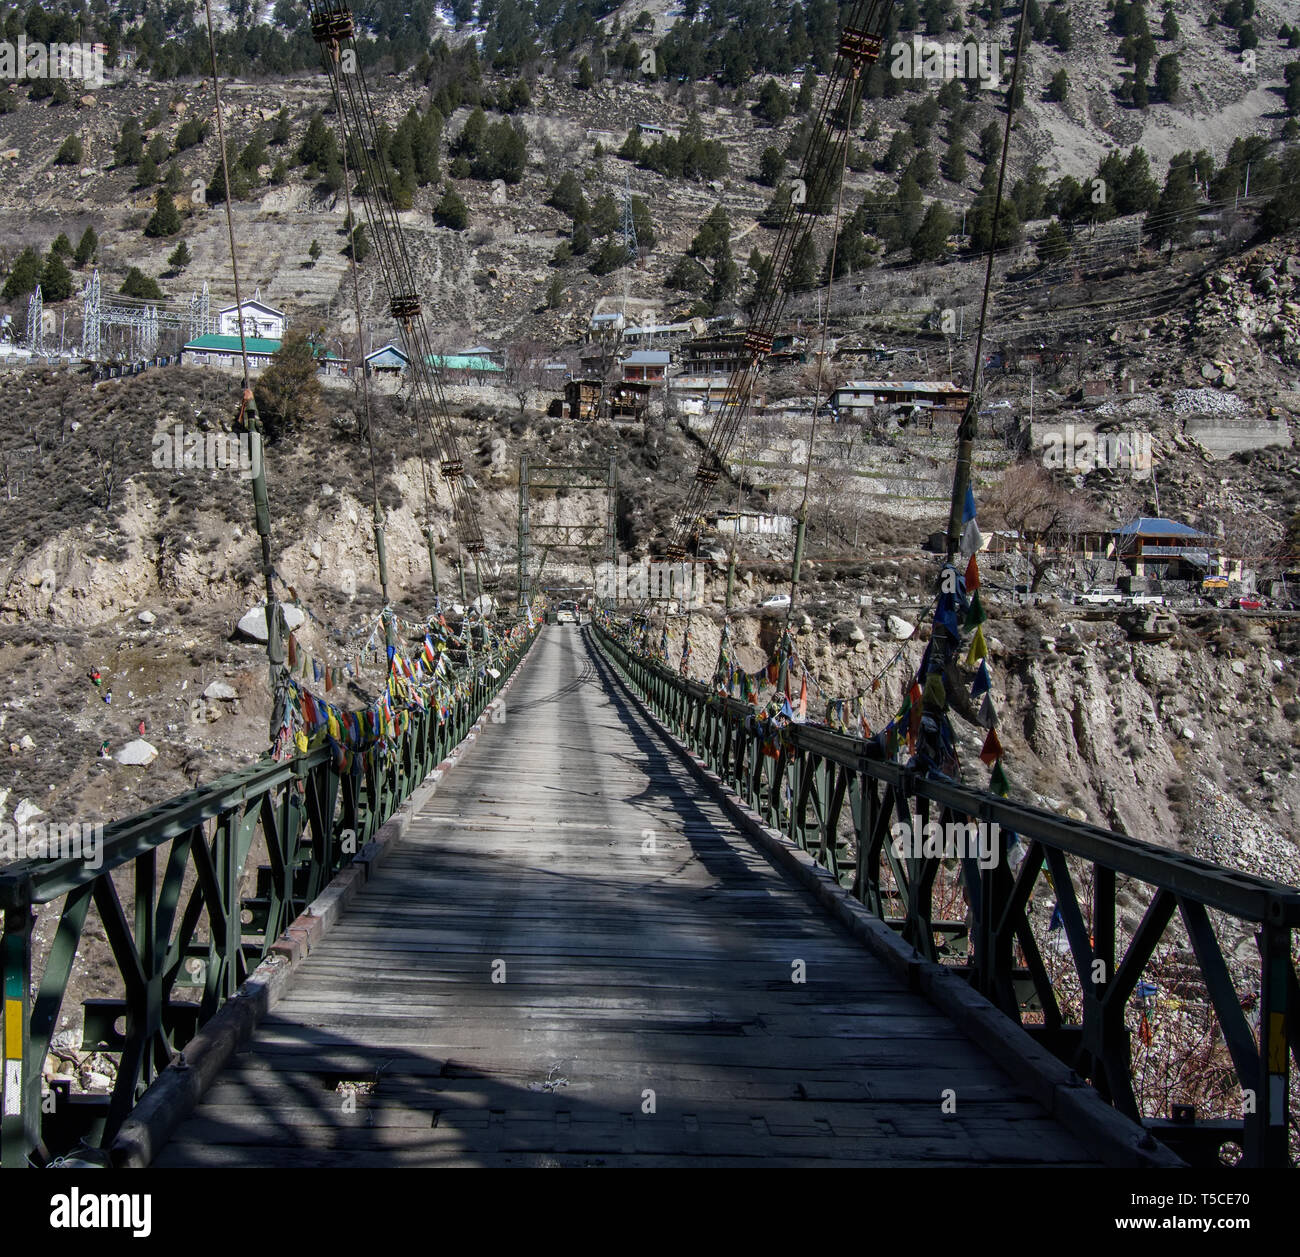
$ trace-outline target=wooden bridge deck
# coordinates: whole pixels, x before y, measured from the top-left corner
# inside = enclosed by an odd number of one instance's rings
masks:
[[[927,1001],[900,988],[881,965],[739,833],[625,701],[603,683],[593,651],[577,627],[547,628],[509,695],[506,721],[490,726],[413,823],[398,847],[296,976],[290,990],[157,1159],[164,1166],[616,1165],[825,1164],[1087,1164],[1094,1158]],[[943,1090],[955,1091],[956,1113],[941,1112]],[[804,961],[807,982],[792,982],[793,962]]]

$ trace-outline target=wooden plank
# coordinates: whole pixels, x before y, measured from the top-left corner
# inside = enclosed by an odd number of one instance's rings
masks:
[[[412,823],[402,843],[300,970],[293,986],[157,1161],[165,1166],[284,1165],[857,1165],[1086,1164],[1085,1150],[932,1006],[907,990],[729,824],[717,803],[699,795],[682,765],[600,684],[580,635],[549,629],[510,693],[505,725],[490,727]],[[345,1108],[340,1079],[369,1083]],[[956,1112],[943,1111],[944,1093],[956,1094]]]

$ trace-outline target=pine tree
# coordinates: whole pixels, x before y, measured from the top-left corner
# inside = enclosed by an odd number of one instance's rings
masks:
[[[1044,264],[1049,264],[1064,260],[1072,252],[1068,233],[1058,220],[1054,218],[1050,222],[1036,246],[1036,254],[1039,261]]]
[[[42,265],[41,257],[34,249],[27,247],[21,252],[16,259],[1,294],[6,301],[11,301],[27,295],[33,291],[40,280]]]
[[[1199,198],[1188,166],[1171,164],[1164,188],[1144,220],[1144,232],[1157,247],[1168,243],[1172,246],[1189,241],[1196,226],[1194,212]]]
[[[465,203],[453,185],[448,182],[441,197],[434,210],[434,219],[437,224],[458,231],[464,230],[468,224],[468,210]]]
[[[968,218],[972,248],[978,252],[987,251],[993,236],[993,227],[995,191],[987,187],[977,198]],[[1019,241],[1021,233],[1021,225],[1013,200],[1004,197],[997,223],[996,248],[1007,248]]]
[[[951,182],[960,183],[965,179],[967,174],[967,159],[964,139],[958,134],[949,145],[943,160],[943,168],[946,176]]]
[[[952,214],[937,200],[931,202],[921,223],[911,241],[911,256],[914,261],[937,261],[945,256],[947,249],[947,241],[956,226]]]
[[[51,249],[45,258],[40,277],[43,300],[47,302],[59,302],[67,299],[72,294],[72,277],[62,257]]]
[[[982,130],[979,137],[980,149],[980,159],[986,166],[997,157],[1001,148],[1003,128],[995,121],[990,121]]]
[[[143,139],[138,123],[133,119],[128,119],[122,126],[119,138],[114,147],[114,162],[116,166],[138,165],[143,154]]]
[[[322,254],[322,249],[318,241],[313,239],[308,251],[311,266],[314,266]]]
[[[146,276],[137,267],[131,267],[123,284],[119,291],[124,295],[144,300],[163,300],[163,293],[156,281]]]
[[[230,198],[235,201],[242,200],[248,196],[250,190],[246,173],[237,162],[230,166]],[[226,191],[225,174],[222,164],[219,159],[214,168],[212,178],[206,191],[207,200],[211,203],[220,203],[225,199]]]
[[[186,268],[193,258],[186,242],[182,240],[168,257],[167,261],[169,266],[173,271],[178,273]]]
[[[1156,64],[1155,77],[1155,85],[1161,100],[1167,102],[1173,102],[1178,94],[1180,83],[1180,69],[1177,56],[1171,53],[1160,58]]]
[[[155,238],[173,236],[181,229],[181,219],[171,195],[164,189],[160,188],[156,193],[155,210],[145,227],[145,235]]]
[[[78,136],[74,134],[68,136],[64,141],[57,154],[55,160],[55,165],[70,166],[80,165],[84,152],[82,143]]]
[[[573,171],[566,171],[560,178],[552,190],[547,203],[560,210],[571,218],[575,218],[577,209],[584,201],[581,185]]]
[[[83,233],[76,248],[74,259],[78,267],[83,267],[93,260],[98,248],[98,238],[93,228],[88,226]]]
[[[785,158],[775,146],[767,146],[760,157],[759,170],[760,182],[766,186],[772,187],[776,185],[785,166]]]

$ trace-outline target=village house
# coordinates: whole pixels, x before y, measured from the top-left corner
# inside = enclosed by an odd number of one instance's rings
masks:
[[[287,325],[285,313],[261,301],[258,289],[252,299],[246,299],[240,306],[232,305],[219,310],[217,331],[220,335],[238,337],[242,318],[244,336],[277,341],[283,338]]]

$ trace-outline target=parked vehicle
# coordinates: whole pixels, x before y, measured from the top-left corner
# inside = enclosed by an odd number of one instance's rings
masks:
[[[1245,610],[1258,610],[1262,609],[1264,604],[1261,599],[1246,597],[1239,597],[1233,601],[1234,608]]]
[[[771,595],[760,603],[760,607],[767,608],[783,608],[791,606],[791,599],[789,594],[778,593]]]
[[[1155,594],[1144,594],[1141,593],[1132,595],[1128,602],[1135,606],[1162,606],[1164,603],[1163,595]]]
[[[1076,603],[1082,603],[1092,605],[1121,605],[1124,601],[1124,596],[1117,591],[1109,591],[1096,588],[1084,590],[1075,597]]]

